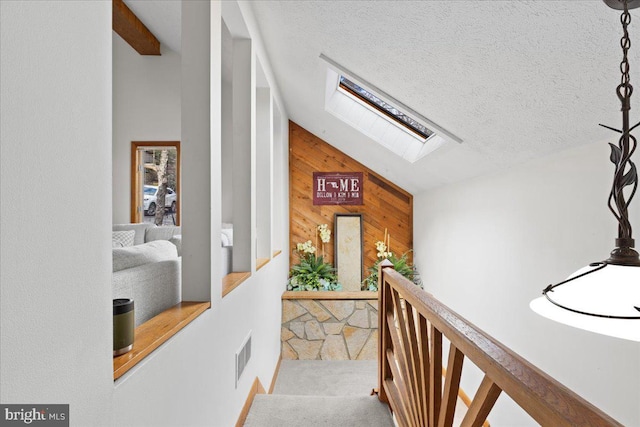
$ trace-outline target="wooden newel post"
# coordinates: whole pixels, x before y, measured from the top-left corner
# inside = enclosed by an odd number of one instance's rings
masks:
[[[391,303],[391,291],[389,286],[385,286],[384,270],[389,268],[393,269],[393,265],[387,258],[378,264],[378,330],[379,334],[378,351],[378,397],[382,402],[389,403],[384,387],[385,380],[391,379],[391,370],[386,356],[387,350],[392,348],[391,338],[389,329],[387,325],[387,314],[390,309],[393,310]]]

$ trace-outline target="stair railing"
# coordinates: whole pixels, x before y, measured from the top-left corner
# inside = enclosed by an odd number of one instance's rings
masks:
[[[501,392],[505,392],[541,426],[622,426],[619,423],[586,401],[454,312],[394,270],[390,261],[382,261],[379,268],[379,399],[389,404],[400,427],[452,427],[465,356],[482,371],[485,375],[460,425],[464,427],[481,426],[485,421]],[[446,374],[443,385],[443,336],[450,344]]]

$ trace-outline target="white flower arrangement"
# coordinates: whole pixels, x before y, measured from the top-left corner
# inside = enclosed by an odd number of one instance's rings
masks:
[[[377,252],[377,257],[383,259],[387,259],[393,256],[393,254],[390,250],[390,234],[387,233],[387,229],[385,228],[383,241],[377,241],[375,244]]]
[[[302,253],[313,254],[316,252],[316,248],[313,244],[311,240],[306,241],[308,242],[301,243],[297,243],[296,248],[298,252]]]
[[[382,241],[378,241],[374,244],[376,245],[377,255],[378,258],[383,258],[385,259],[390,257],[393,256],[393,252],[387,251],[387,247],[385,243]]]
[[[335,274],[335,270],[331,264],[324,261],[324,244],[329,242],[331,237],[331,232],[326,224],[321,224],[315,228],[315,247],[311,239],[301,243],[297,243],[294,252],[299,257],[299,262],[291,267],[287,288],[288,290],[303,291],[316,291],[320,290],[329,291],[334,291],[342,289],[341,285],[337,283],[337,278]],[[317,254],[317,248],[322,248],[322,254]],[[322,240],[319,247],[318,237]]]
[[[297,243],[296,248],[297,252],[303,254],[315,254],[317,250],[318,244],[318,233],[321,240],[322,254],[324,257],[324,244],[330,242],[331,232],[329,229],[327,224],[320,224],[316,229],[316,238],[315,247],[311,239],[303,243]]]
[[[362,283],[361,290],[378,291],[378,272],[380,262],[386,259],[392,263],[394,270],[422,288],[422,283],[418,274],[414,266],[410,264],[408,257],[408,251],[399,257],[395,256],[390,250],[390,235],[385,227],[383,240],[374,242],[376,249],[378,258],[374,265],[368,268],[369,275]]]
[[[317,227],[318,232],[319,232],[322,243],[327,243],[330,241],[331,235],[331,230],[328,229],[328,225],[326,224],[322,224]]]

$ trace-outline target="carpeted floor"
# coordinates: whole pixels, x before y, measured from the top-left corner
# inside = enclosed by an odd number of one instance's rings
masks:
[[[377,361],[355,361],[349,360],[345,361],[301,360],[282,360],[280,369],[274,389],[273,394],[298,395],[345,396],[369,396],[373,388],[377,388]]]
[[[257,395],[244,425],[246,427],[315,427],[319,426],[334,427],[393,427],[394,425],[387,407],[374,396],[299,396],[277,395]]]
[[[377,365],[375,361],[297,361],[283,360],[280,369],[272,395],[256,395],[244,425],[246,427],[314,427],[318,426],[333,427],[390,427],[394,426],[388,407],[378,401],[377,396],[370,396],[371,390],[377,386]]]

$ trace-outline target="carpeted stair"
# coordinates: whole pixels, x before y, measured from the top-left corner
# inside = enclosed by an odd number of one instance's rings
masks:
[[[244,425],[246,427],[311,427],[322,426],[331,427],[335,426],[346,427],[390,427],[394,426],[388,407],[379,401],[377,396],[370,396],[371,390],[377,386],[377,365],[375,361],[297,361],[283,360],[274,389],[274,393],[270,395],[256,395]]]

